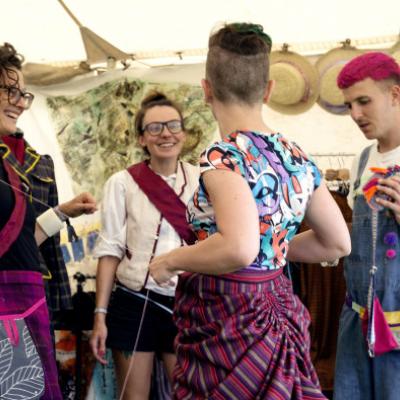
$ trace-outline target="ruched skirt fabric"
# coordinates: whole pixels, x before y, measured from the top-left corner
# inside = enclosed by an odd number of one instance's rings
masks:
[[[175,342],[177,355],[177,364],[174,373],[174,399],[247,400],[262,399],[275,400],[326,399],[321,392],[317,376],[311,362],[309,353],[310,339],[308,329],[310,321],[308,312],[298,298],[293,294],[291,282],[280,271],[271,273],[243,275],[210,276],[198,274],[184,274],[180,276],[176,297],[176,304],[174,317],[178,328],[178,335]]]

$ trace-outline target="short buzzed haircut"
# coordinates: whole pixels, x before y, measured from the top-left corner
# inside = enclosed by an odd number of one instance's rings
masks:
[[[253,105],[262,101],[269,78],[269,55],[271,48],[271,43],[268,42],[269,37],[263,31],[262,26],[251,24],[230,24],[225,26],[212,35],[209,40],[209,49],[206,64],[206,78],[211,82],[216,99],[224,103],[239,103]]]

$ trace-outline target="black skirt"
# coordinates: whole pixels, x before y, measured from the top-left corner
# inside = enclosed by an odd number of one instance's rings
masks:
[[[133,351],[138,331],[144,308],[147,290],[135,292],[119,284],[112,294],[106,320],[108,331],[106,346],[112,349],[129,352]],[[148,291],[149,297],[142,326],[139,335],[139,339],[136,350],[141,352],[174,353],[174,340],[177,333],[177,329],[172,319],[172,313],[174,305],[174,297],[161,295],[152,291]]]

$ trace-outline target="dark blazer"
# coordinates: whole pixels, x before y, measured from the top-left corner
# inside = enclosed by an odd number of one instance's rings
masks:
[[[25,150],[24,165],[19,164],[13,154],[0,138],[0,155],[10,163],[19,175],[22,181],[29,185],[31,194],[30,199],[38,216],[50,207],[55,207],[58,203],[58,194],[56,185],[53,159],[48,155],[39,155],[25,140]],[[72,308],[71,293],[68,275],[60,246],[60,235],[56,234],[42,243],[40,247],[41,259],[41,264],[46,284],[47,303],[50,311],[52,312],[64,310]]]

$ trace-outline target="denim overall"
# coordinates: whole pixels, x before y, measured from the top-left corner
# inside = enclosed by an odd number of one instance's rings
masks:
[[[368,354],[366,340],[362,331],[360,315],[345,303],[341,314],[338,338],[334,393],[334,400],[400,400],[400,351],[393,351],[371,358]],[[351,254],[346,258],[344,265],[347,291],[353,302],[366,307],[370,277],[369,273],[372,263],[372,235],[371,224],[372,212],[363,195],[358,195],[354,201],[351,238],[352,248]],[[396,256],[392,259],[388,259],[385,254],[388,247],[383,240],[385,234],[389,232],[395,232],[400,236],[400,229],[393,216],[385,209],[379,212],[378,221],[376,251],[376,261],[377,269],[375,281],[376,293],[384,311],[400,311],[400,251],[399,244],[390,247],[396,251]],[[354,185],[355,190],[359,185],[361,176],[368,159],[370,146],[361,153],[358,171],[358,176]]]

